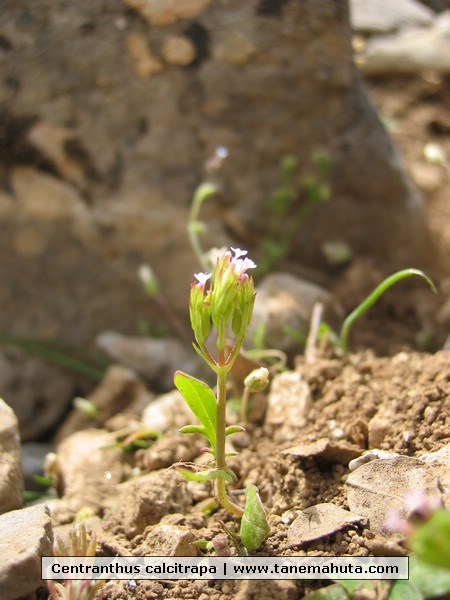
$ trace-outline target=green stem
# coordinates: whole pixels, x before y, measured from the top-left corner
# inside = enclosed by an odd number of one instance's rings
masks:
[[[241,413],[240,415],[242,423],[247,423],[248,404],[249,406],[250,390],[246,387],[245,386],[243,393],[241,405]]]
[[[222,368],[217,373],[217,405],[216,428],[216,453],[215,457],[217,469],[226,469],[226,459],[225,444],[226,438],[225,434],[226,422],[226,396],[227,368]],[[217,479],[216,487],[218,500],[222,507],[238,517],[241,518],[244,512],[242,508],[230,500],[227,494],[225,479]],[[219,356],[219,364],[223,364],[224,359],[223,356]]]
[[[348,340],[350,331],[355,322],[394,284],[401,280],[414,275],[420,276],[427,281],[433,291],[437,293],[435,286],[428,276],[420,270],[409,268],[395,273],[388,277],[375,288],[370,295],[353,310],[346,318],[343,323],[339,337],[339,345],[345,353],[348,349]]]

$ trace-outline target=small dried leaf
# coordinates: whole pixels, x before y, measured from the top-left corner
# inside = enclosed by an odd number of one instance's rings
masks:
[[[441,496],[438,481],[441,477],[437,466],[429,464],[416,458],[405,456],[396,456],[392,458],[372,461],[361,466],[349,474],[346,484],[348,504],[351,510],[369,519],[371,530],[378,533],[386,533],[384,523],[389,511],[398,511],[405,516],[410,511],[405,499],[409,492],[420,489],[428,496]]]

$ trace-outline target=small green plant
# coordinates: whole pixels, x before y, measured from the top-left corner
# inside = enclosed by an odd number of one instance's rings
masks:
[[[188,341],[188,333],[171,305],[161,290],[159,282],[151,266],[147,264],[142,264],[138,270],[138,276],[146,293],[156,304],[165,316],[168,323],[170,323],[172,330],[184,341]],[[146,324],[141,323],[141,327],[144,331],[143,334],[151,337],[164,337],[166,332],[153,328],[153,330]]]
[[[328,201],[330,194],[328,175],[330,164],[328,156],[322,152],[315,152],[311,158],[314,173],[298,178],[298,161],[295,156],[287,155],[282,158],[280,164],[280,179],[268,202],[270,228],[260,246],[261,259],[257,271],[257,276],[261,277],[275,268],[289,253],[293,239],[300,227],[317,205]],[[217,252],[214,248],[209,252],[202,249],[200,238],[205,232],[207,226],[199,218],[202,205],[206,200],[218,195],[221,190],[217,184],[210,181],[204,181],[195,190],[191,204],[187,227],[190,244],[203,270],[210,270],[214,264]],[[220,164],[228,154],[227,148],[219,147],[213,157],[207,163],[206,169],[208,174],[220,168]]]
[[[206,450],[213,455],[212,467],[196,470],[180,466],[179,471],[189,480],[214,482],[216,497],[220,505],[241,520],[240,533],[242,542],[247,551],[257,548],[270,532],[257,488],[253,485],[247,486],[245,508],[241,507],[229,497],[226,484],[238,480],[235,474],[227,465],[227,454],[225,448],[226,437],[234,433],[243,431],[243,426],[226,426],[227,378],[242,346],[252,315],[255,296],[253,279],[245,272],[257,266],[246,256],[247,252],[239,249],[234,249],[219,256],[213,273],[199,273],[195,275],[197,281],[191,285],[190,300],[190,321],[195,337],[194,348],[218,378],[216,395],[206,383],[180,371],[175,372],[174,383],[201,424],[187,426],[181,429],[182,433],[200,433],[206,437],[210,445]],[[208,339],[215,333],[215,352],[210,351]],[[231,349],[226,340],[231,331],[235,337]]]
[[[271,196],[268,204],[270,228],[260,246],[261,257],[257,272],[258,278],[275,269],[281,260],[287,257],[297,232],[316,206],[329,200],[330,190],[328,183],[328,175],[330,164],[328,157],[323,152],[317,152],[311,157],[314,173],[297,180],[298,166],[298,160],[295,156],[287,155],[282,158],[280,164],[280,181]]]

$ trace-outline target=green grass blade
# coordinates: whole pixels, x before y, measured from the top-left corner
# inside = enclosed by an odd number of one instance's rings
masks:
[[[409,268],[395,273],[388,277],[375,288],[368,297],[355,308],[345,319],[340,332],[339,341],[340,347],[346,352],[348,349],[348,340],[350,331],[355,322],[372,306],[392,285],[404,279],[415,275],[424,279],[429,285],[434,293],[438,293],[431,279],[423,272],[417,269]]]
[[[98,382],[102,380],[104,375],[104,370],[75,357],[67,349],[61,350],[57,347],[57,343],[47,342],[42,342],[38,340],[19,338],[12,336],[0,335],[0,345],[10,346],[14,346],[29,354],[80,374],[93,380]],[[105,363],[105,367],[111,363]]]

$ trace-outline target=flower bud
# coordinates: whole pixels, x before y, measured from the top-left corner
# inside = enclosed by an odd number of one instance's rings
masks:
[[[269,382],[269,372],[267,368],[262,367],[255,369],[245,378],[244,383],[245,387],[252,393],[259,392],[263,391],[267,386]]]
[[[211,320],[210,291],[205,294],[205,286],[207,281],[211,276],[211,274],[199,273],[195,275],[198,282],[191,285],[190,300],[189,306],[191,326],[193,330],[198,343],[202,344],[211,331]]]
[[[146,264],[144,264],[139,267],[138,271],[138,275],[146,291],[150,297],[154,297],[158,295],[160,291],[159,284],[157,279],[151,267]]]

